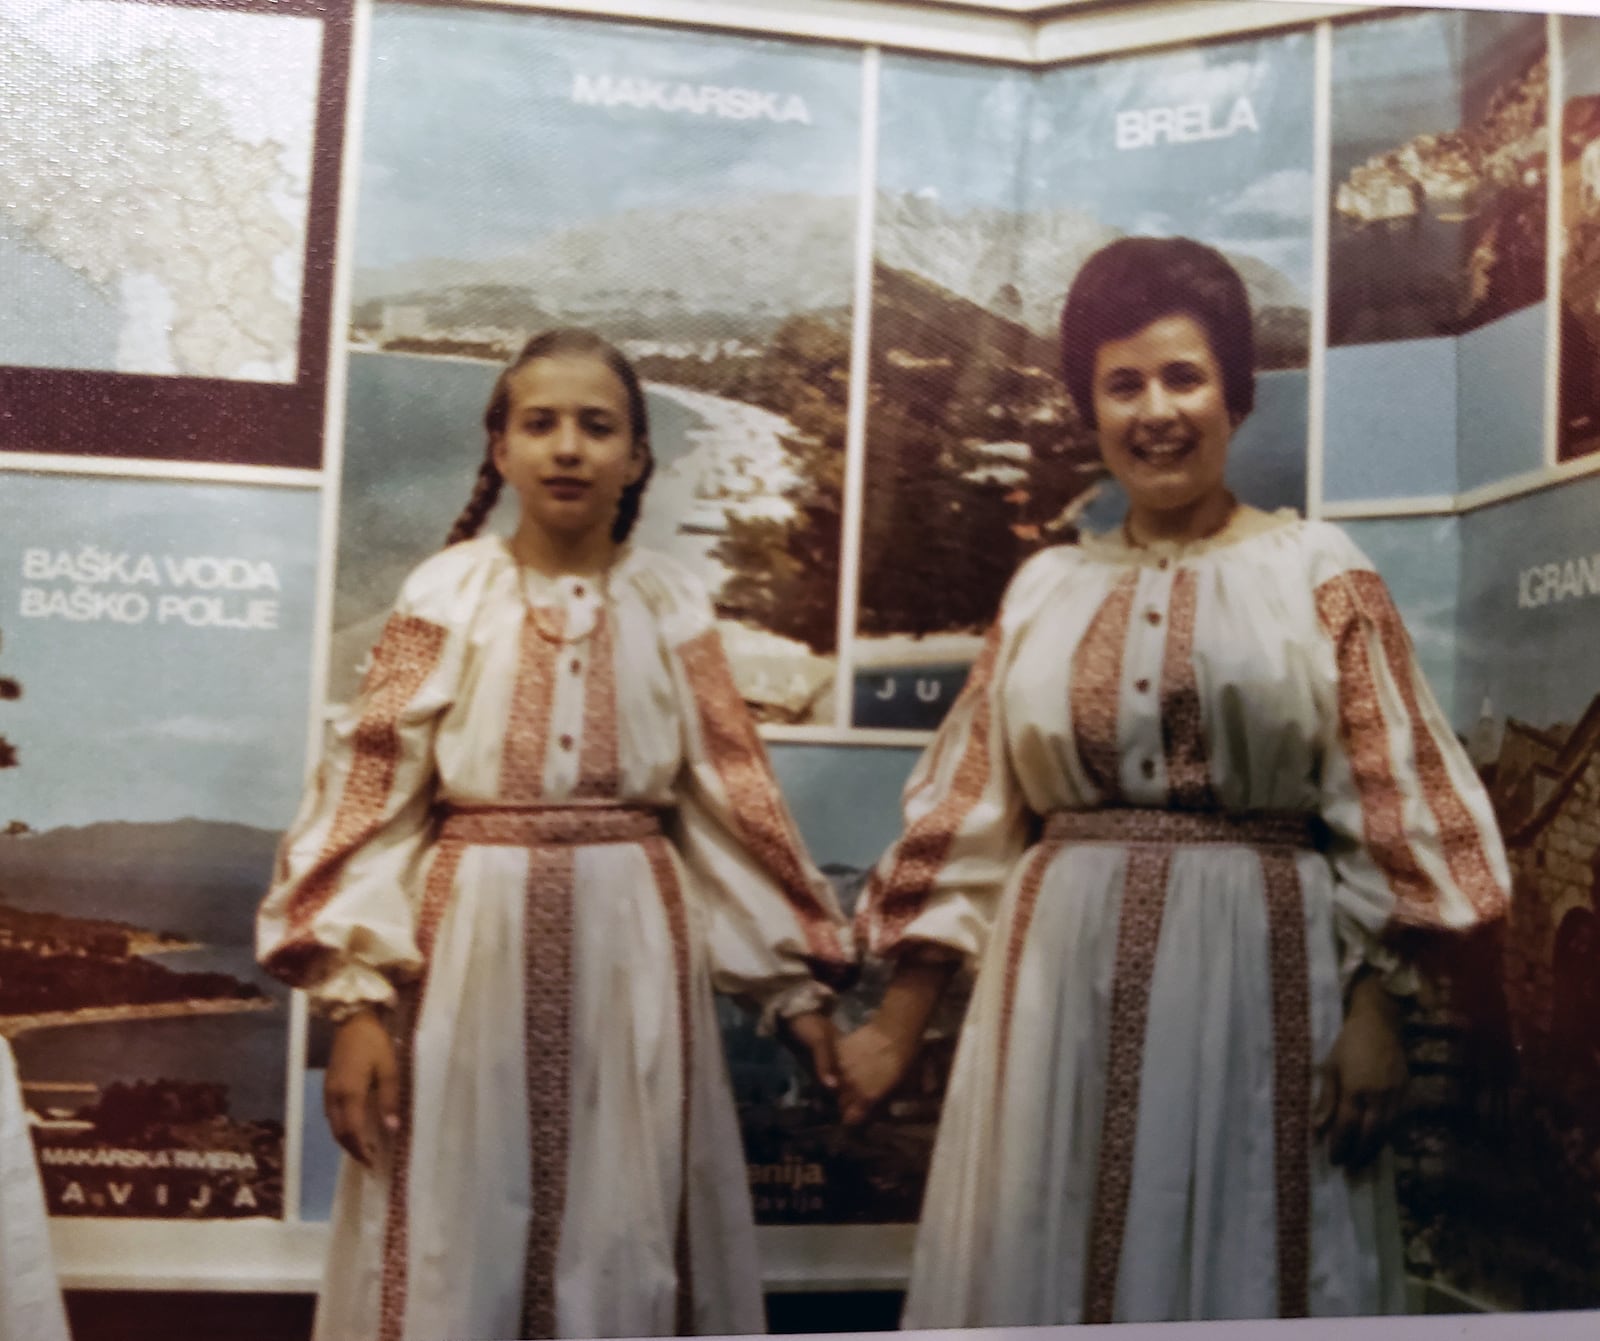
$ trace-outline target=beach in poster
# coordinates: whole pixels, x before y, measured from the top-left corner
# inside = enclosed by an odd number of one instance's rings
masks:
[[[1303,32],[1026,74],[921,58],[888,57],[883,68],[866,483],[853,719],[858,726],[935,726],[955,696],[1010,574],[1032,550],[1120,520],[1120,501],[1104,480],[1093,436],[1082,427],[1058,378],[1055,328],[1061,302],[1082,261],[1106,242],[1128,234],[1188,234],[1223,249],[1245,277],[1257,315],[1258,403],[1231,448],[1230,478],[1243,498],[1262,507],[1304,506],[1312,198],[1311,38]]]
[[[62,1215],[207,1217],[281,1214],[287,995],[254,967],[253,914],[268,881],[277,835],[294,810],[303,774],[319,500],[312,490],[9,473],[0,492],[0,754],[0,1028],[15,1050],[51,1212]]]
[[[485,447],[481,416],[498,370],[529,335],[553,326],[588,326],[620,345],[646,380],[656,469],[634,538],[689,565],[711,589],[742,692],[765,721],[833,721],[840,511],[856,214],[861,55],[844,50],[511,12],[384,5],[374,15],[357,229],[331,695],[345,698],[406,572],[438,547],[467,498]]]

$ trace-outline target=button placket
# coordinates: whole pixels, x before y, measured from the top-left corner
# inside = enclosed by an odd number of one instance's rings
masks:
[[[1131,796],[1149,798],[1151,786],[1161,774],[1163,748],[1157,695],[1168,632],[1167,619],[1173,588],[1173,564],[1165,556],[1145,562],[1136,603],[1137,617],[1128,641],[1125,684],[1130,692],[1128,728],[1123,740],[1123,778]]]

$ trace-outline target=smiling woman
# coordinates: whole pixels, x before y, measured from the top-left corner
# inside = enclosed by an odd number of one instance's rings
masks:
[[[1127,238],[1100,251],[1086,263],[1075,282],[1061,318],[1064,377],[1088,427],[1096,431],[1104,464],[1129,495],[1128,534],[1143,539],[1192,539],[1219,531],[1234,513],[1235,501],[1223,481],[1230,438],[1254,406],[1255,347],[1249,297],[1237,272],[1214,250],[1186,239]]]
[[[1230,437],[1255,403],[1250,309],[1240,277],[1217,251],[1185,239],[1123,238],[1086,261],[1062,312],[1065,381],[1130,501],[1121,531],[1040,552],[1019,569],[962,694],[905,789],[905,835],[877,866],[859,918],[870,950],[898,961],[881,1011],[840,1045],[845,1118],[860,1121],[906,1074],[955,959],[978,965],[928,1183],[905,1322],[918,1328],[1398,1312],[1400,1248],[1384,1140],[1405,1076],[1395,1001],[1412,987],[1397,939],[1468,929],[1502,916],[1509,879],[1488,798],[1422,676],[1385,586],[1363,554],[1335,527],[1238,505],[1223,480]]]

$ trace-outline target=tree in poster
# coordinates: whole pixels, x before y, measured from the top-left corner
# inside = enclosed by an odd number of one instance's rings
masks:
[[[804,643],[819,654],[832,653],[836,645],[836,617],[850,346],[848,332],[823,319],[803,316],[791,319],[779,330],[750,387],[748,399],[785,415],[797,431],[782,438],[799,482],[786,492],[793,509],[788,518],[730,517],[728,531],[715,553],[732,572],[718,599],[723,611]]]
[[[1093,438],[1078,421],[1056,376],[1054,342],[1010,319],[950,292],[929,279],[880,262],[875,268],[871,428],[866,446],[872,505],[867,509],[862,536],[861,633],[873,635],[975,632],[991,621],[1007,581],[1019,562],[1041,544],[1074,538],[1070,508],[1101,474]]]

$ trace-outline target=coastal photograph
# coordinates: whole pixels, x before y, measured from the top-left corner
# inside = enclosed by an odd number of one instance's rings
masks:
[[[1560,328],[1560,388],[1557,448],[1559,460],[1577,459],[1600,451],[1600,19],[1565,16],[1560,20],[1565,96],[1560,148],[1563,247],[1562,260]]]
[[[832,49],[516,13],[386,5],[374,18],[357,229],[331,696],[346,697],[406,572],[438,547],[468,495],[485,448],[481,414],[498,370],[532,334],[555,325],[590,327],[623,348],[646,381],[657,467],[634,538],[689,565],[709,587],[742,691],[763,721],[833,721],[840,515],[849,358],[861,80],[859,54]],[[511,524],[513,505],[504,502],[496,526]]]
[[[1328,338],[1332,347],[1459,334],[1537,302],[1544,296],[1547,137],[1548,55],[1543,14],[1432,11],[1338,25],[1334,30]]]
[[[50,1212],[61,1215],[209,1218],[281,1214],[288,994],[254,967],[253,914],[269,878],[278,834],[292,815],[302,785],[319,499],[309,491],[10,473],[0,494],[0,963],[0,1030],[15,1051]]]
[[[1230,478],[1241,497],[1262,507],[1304,507],[1312,199],[1310,36],[1289,34],[1023,75],[969,64],[909,57],[885,58],[882,85],[869,419],[853,720],[858,727],[935,727],[956,695],[1012,571],[1037,548],[1120,522],[1122,505],[1059,379],[1056,324],[1070,282],[1090,253],[1121,235],[1189,235],[1219,247],[1241,271],[1257,317],[1258,405],[1230,449]]]

